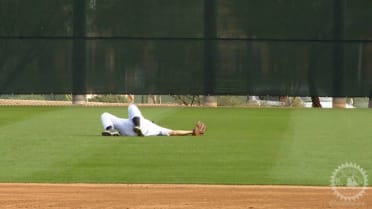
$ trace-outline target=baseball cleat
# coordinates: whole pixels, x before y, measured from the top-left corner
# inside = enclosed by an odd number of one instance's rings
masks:
[[[141,136],[145,136],[144,135],[140,127],[139,126],[135,126],[133,129],[133,130],[137,135],[143,137]]]
[[[199,121],[198,121],[195,126],[193,130],[193,134],[191,135],[195,136],[199,136],[202,135],[206,132],[206,128],[207,128],[205,124],[203,122]]]
[[[120,136],[120,133],[114,129],[111,129],[103,131],[101,135],[104,136]]]

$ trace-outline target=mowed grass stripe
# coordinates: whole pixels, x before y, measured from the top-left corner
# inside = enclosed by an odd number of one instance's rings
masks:
[[[368,172],[372,170],[369,161],[372,156],[369,150],[372,146],[371,140],[372,136],[370,129],[372,112],[365,110],[324,110],[302,109],[255,109],[233,108],[199,108],[147,107],[142,108],[143,114],[163,126],[178,129],[191,129],[198,118],[208,124],[208,133],[202,137],[147,137],[143,138],[125,137],[106,138],[100,136],[101,128],[99,117],[102,112],[110,112],[123,117],[127,114],[126,108],[120,107],[0,107],[0,168],[0,182],[47,182],[136,183],[194,183],[217,184],[287,184],[328,185],[333,170],[343,162],[350,161],[360,165]],[[10,117],[13,122],[7,122]]]

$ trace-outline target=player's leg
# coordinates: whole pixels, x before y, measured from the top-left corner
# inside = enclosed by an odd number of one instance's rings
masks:
[[[143,116],[137,105],[133,104],[129,104],[128,109],[128,117],[129,119],[133,119],[134,117],[138,117],[143,118]]]
[[[128,107],[128,117],[133,123],[133,131],[139,136],[144,136],[141,125],[141,120],[145,119],[144,118],[142,115],[142,114],[138,107],[134,104],[130,104]]]
[[[120,120],[119,118],[109,113],[106,112],[102,114],[101,117],[102,127],[103,125],[104,130],[102,133],[103,136],[118,136],[120,135],[118,131],[115,129],[115,125],[114,125],[116,121]]]

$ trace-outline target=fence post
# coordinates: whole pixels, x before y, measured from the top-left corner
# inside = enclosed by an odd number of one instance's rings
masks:
[[[334,97],[332,100],[332,107],[335,108],[346,108],[346,98],[344,97]]]
[[[86,60],[86,43],[85,39],[86,31],[86,9],[85,0],[73,0],[73,32],[72,55],[72,104],[81,104],[86,102],[85,89],[85,82]]]
[[[334,0],[334,26],[333,33],[334,37],[333,62],[334,71],[333,76],[334,76],[333,81],[333,90],[334,94],[333,103],[333,107],[338,108],[346,108],[346,98],[338,97],[344,94],[343,82],[344,84],[344,48],[342,40],[343,40],[344,26],[344,0]]]
[[[215,94],[215,77],[217,50],[217,44],[216,40],[217,35],[216,22],[216,0],[204,0],[204,88],[205,94],[204,105],[211,106],[217,106],[217,99],[211,95]]]

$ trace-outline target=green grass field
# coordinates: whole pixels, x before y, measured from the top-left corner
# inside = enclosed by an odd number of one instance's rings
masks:
[[[191,129],[197,119],[203,120],[208,126],[207,135],[200,137],[101,137],[100,114],[105,111],[126,117],[127,111],[124,107],[0,107],[0,182],[46,182],[71,183],[75,182],[104,183],[191,183],[214,184],[264,184],[329,185],[330,176],[335,168],[345,162],[355,162],[372,175],[372,128],[372,111],[363,109],[351,110],[278,109],[206,108],[145,107],[141,109],[145,116],[163,126],[178,129]]]

